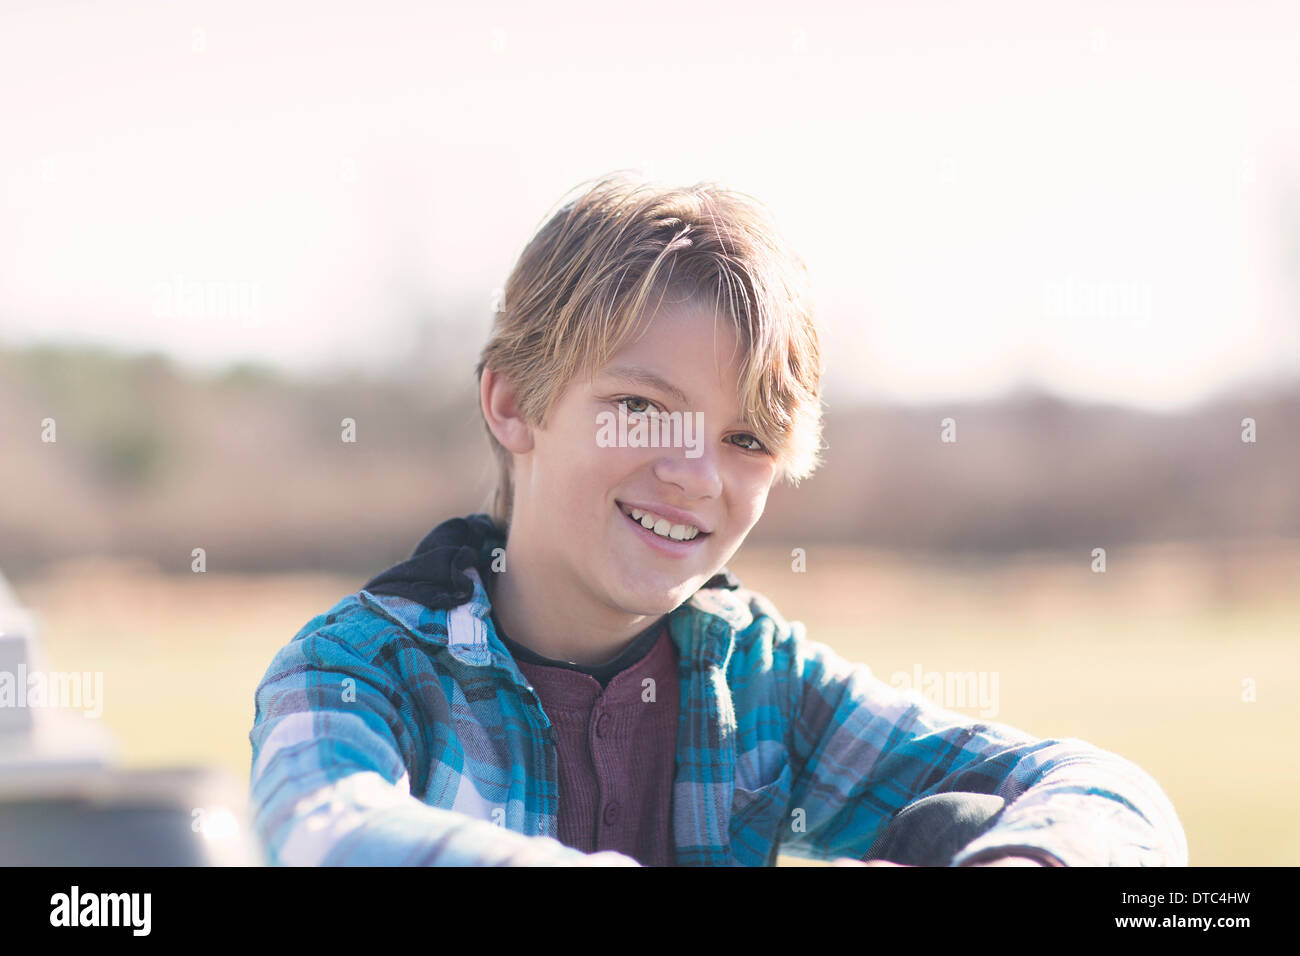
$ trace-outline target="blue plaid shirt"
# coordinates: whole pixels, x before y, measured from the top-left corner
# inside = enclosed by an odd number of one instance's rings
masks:
[[[678,866],[772,865],[778,853],[817,859],[862,858],[896,812],[917,798],[951,790],[998,794],[1009,804],[994,825],[956,855],[953,866],[989,849],[1051,858],[1072,866],[1187,865],[1188,851],[1178,815],[1160,786],[1138,765],[1079,739],[1038,739],[1004,724],[971,719],[878,680],[867,666],[846,662],[827,646],[807,639],[802,623],[785,621],[766,597],[715,578],[667,616],[679,655],[680,708],[672,820]],[[439,525],[406,564],[405,578],[442,576],[422,601],[368,585],[312,619],[277,653],[256,691],[250,780],[254,826],[272,865],[638,865],[614,851],[586,855],[557,841],[558,790],[555,733],[538,697],[493,629],[483,577],[502,538],[471,536],[449,549],[477,515]]]

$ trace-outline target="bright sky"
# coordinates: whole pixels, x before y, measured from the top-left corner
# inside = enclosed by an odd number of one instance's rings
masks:
[[[828,359],[828,400],[864,397],[922,401],[984,397],[1032,381],[1072,398],[1174,408],[1246,379],[1300,371],[1300,3],[1230,3],[800,3],[487,3],[442,11],[426,3],[90,3],[12,0],[0,8],[0,184],[0,342],[92,341],[127,350],[161,350],[195,366],[253,358],[301,372],[351,365],[373,370],[426,349],[466,370],[485,334],[493,292],[550,206],[579,181],[619,167],[638,167],[673,183],[718,179],[767,203],[810,265],[819,299]],[[434,322],[422,339],[413,320]]]

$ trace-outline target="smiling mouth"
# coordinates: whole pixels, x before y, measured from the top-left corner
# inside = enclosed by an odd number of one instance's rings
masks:
[[[618,508],[628,520],[664,540],[687,543],[707,537],[711,533],[702,531],[690,525],[672,524],[668,519],[645,510],[618,503]]]

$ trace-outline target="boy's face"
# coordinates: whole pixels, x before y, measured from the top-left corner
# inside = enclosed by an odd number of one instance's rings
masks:
[[[526,464],[516,459],[517,484],[511,535],[524,519],[531,539],[544,549],[557,586],[587,592],[598,603],[618,612],[649,615],[665,614],[681,604],[731,558],[762,513],[778,464],[739,417],[738,384],[741,350],[731,322],[693,304],[665,306],[645,326],[641,337],[624,346],[588,383],[582,374],[560,395],[544,429],[533,430],[534,445]],[[636,420],[648,420],[647,410],[678,414],[676,423],[660,418],[660,447],[632,447]],[[619,406],[623,406],[626,441],[618,442]],[[638,522],[628,515],[634,506],[652,513]],[[648,520],[668,537],[644,526]]]

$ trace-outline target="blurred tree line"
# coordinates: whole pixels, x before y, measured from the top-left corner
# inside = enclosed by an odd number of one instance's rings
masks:
[[[296,380],[250,364],[207,376],[180,369],[161,356],[125,357],[91,349],[43,348],[0,352],[0,568],[15,576],[54,560],[98,553],[152,560],[165,570],[188,572],[193,548],[205,548],[208,570],[329,569],[366,576],[408,555],[420,538],[442,519],[482,508],[494,469],[480,421],[472,371],[453,381],[435,372],[419,378]],[[794,546],[823,542],[931,552],[1003,552],[1112,546],[1157,541],[1203,541],[1300,536],[1300,382],[1245,388],[1175,415],[1071,404],[1042,393],[1020,392],[992,402],[923,407],[875,405],[827,409],[825,465],[796,489],[778,484],[749,541]],[[954,420],[956,442],[941,442],[942,419]],[[1256,442],[1242,442],[1244,418],[1256,422]],[[354,420],[356,442],[343,441],[344,418]],[[48,418],[53,420],[55,441],[42,441]]]

